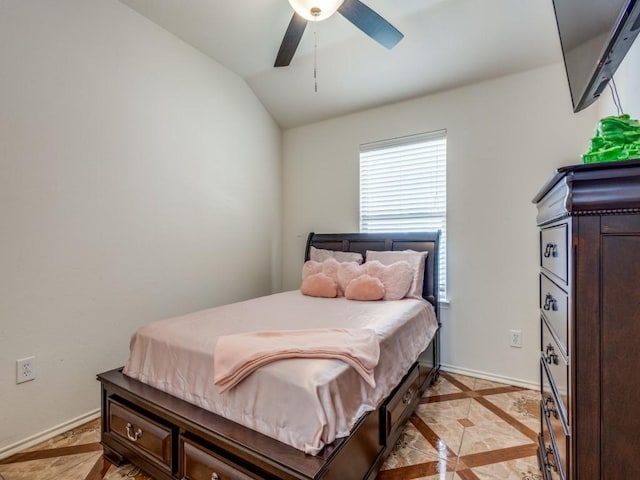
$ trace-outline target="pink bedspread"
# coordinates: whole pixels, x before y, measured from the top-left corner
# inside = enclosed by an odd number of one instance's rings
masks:
[[[316,454],[337,438],[347,436],[357,421],[364,413],[376,409],[381,401],[390,393],[431,340],[437,328],[437,322],[431,305],[424,300],[406,299],[397,301],[361,302],[341,298],[327,299],[304,296],[298,291],[291,291],[192,313],[184,316],[153,322],[140,328],[131,338],[131,353],[123,371],[128,376],[311,454]],[[275,361],[256,370],[233,388],[223,393],[214,382],[215,375],[214,354],[220,336],[267,330],[325,329],[328,328],[372,329],[380,346],[379,362],[374,370],[375,388],[368,384],[351,366],[340,360],[295,358]]]
[[[219,386],[221,393],[233,387],[258,368],[274,361],[291,358],[314,358],[337,359],[345,362],[355,369],[371,387],[375,388],[374,369],[379,359],[379,345],[374,331],[370,329],[333,329],[280,330],[221,336],[216,345],[214,356],[215,374],[214,383]]]

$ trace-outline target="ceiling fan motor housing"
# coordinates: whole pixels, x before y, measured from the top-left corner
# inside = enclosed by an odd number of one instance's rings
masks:
[[[300,15],[307,20],[312,21],[320,21],[328,18],[336,12],[343,2],[345,0],[288,0],[293,9]]]

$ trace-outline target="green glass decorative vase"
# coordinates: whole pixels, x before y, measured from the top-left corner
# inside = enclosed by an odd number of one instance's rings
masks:
[[[601,119],[596,129],[595,134],[591,141],[590,148],[588,152],[582,155],[583,163],[587,164],[592,163],[607,162],[640,158],[640,121],[632,119],[626,114],[618,116],[611,116]]]

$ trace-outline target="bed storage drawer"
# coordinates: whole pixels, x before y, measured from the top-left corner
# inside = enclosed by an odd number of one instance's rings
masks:
[[[415,365],[410,371],[403,382],[383,405],[380,411],[381,435],[380,441],[381,445],[385,445],[395,442],[399,428],[411,413],[415,404],[419,398],[420,377],[418,365]]]
[[[568,255],[567,251],[568,235],[568,226],[566,223],[554,227],[542,229],[540,233],[540,265],[545,269],[555,275],[567,285],[568,279]]]
[[[263,478],[208,450],[202,446],[188,438],[180,436],[180,480],[258,480]]]
[[[155,461],[154,463],[166,468],[170,473],[172,470],[172,449],[175,433],[171,428],[161,424],[143,414],[136,411],[118,402],[110,397],[107,402],[108,416],[107,430],[116,438],[141,455]]]

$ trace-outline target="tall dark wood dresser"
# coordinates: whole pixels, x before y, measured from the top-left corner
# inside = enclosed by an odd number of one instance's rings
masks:
[[[541,427],[538,456],[545,479],[582,480],[626,480],[640,477],[640,159],[611,163],[571,166],[558,169],[532,201],[537,204],[540,245],[540,272],[539,279],[541,342],[540,376],[541,380]]]

